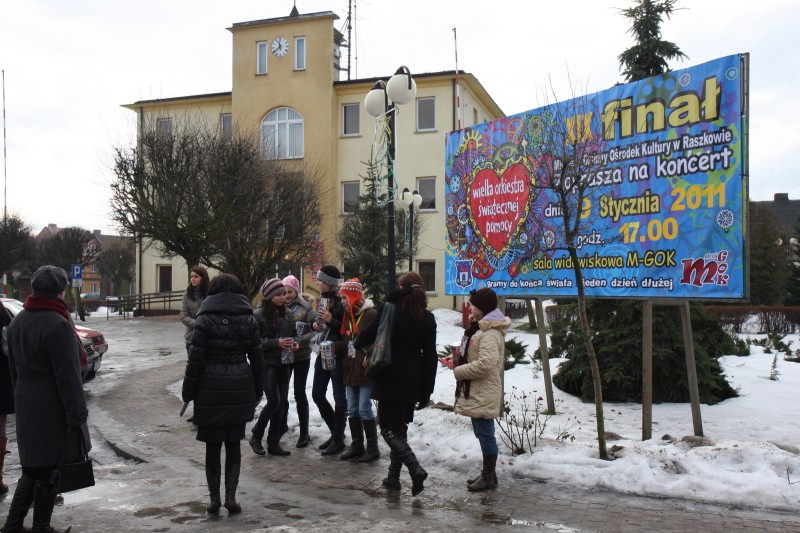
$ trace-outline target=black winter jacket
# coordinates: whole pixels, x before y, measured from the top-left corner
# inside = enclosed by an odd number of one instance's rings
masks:
[[[8,327],[10,374],[15,387],[14,392],[16,411],[16,431],[21,466],[30,467],[43,467],[56,465],[63,461],[71,461],[78,457],[78,433],[82,434],[87,447],[91,449],[87,423],[88,411],[84,396],[80,366],[80,355],[81,345],[76,336],[74,326],[65,317],[54,311],[25,309],[16,316]]]
[[[290,315],[279,315],[276,310],[276,315],[267,320],[262,306],[259,306],[254,313],[259,329],[259,333],[264,356],[264,364],[270,366],[281,366],[281,349],[279,345],[279,339],[289,337],[296,338],[296,332],[294,321]]]
[[[403,289],[391,294],[386,300],[395,304],[395,312],[391,346],[391,367],[385,370],[375,379],[372,392],[372,398],[379,401],[407,403],[428,402],[434,389],[438,362],[436,351],[436,322],[432,313],[425,309],[421,320],[414,320],[409,309],[403,307],[404,300],[410,291]],[[368,346],[374,342],[384,305],[382,304],[368,327],[359,334],[353,346],[358,349]]]
[[[254,409],[263,392],[263,356],[257,323],[253,316],[252,308],[244,295],[225,292],[209,296],[204,301],[197,315],[191,346],[183,383],[182,396],[184,401],[194,401],[194,421],[197,425],[216,426],[227,426],[251,421],[254,416]]]

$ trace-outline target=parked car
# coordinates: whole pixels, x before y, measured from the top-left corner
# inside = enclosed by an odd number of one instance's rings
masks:
[[[99,292],[87,292],[85,293],[81,293],[80,296],[82,300],[99,300],[101,297]]]
[[[82,377],[84,382],[88,381],[94,378],[102,363],[102,358],[108,349],[108,343],[106,342],[102,333],[96,330],[79,325],[74,326],[83,344],[86,355],[86,361],[82,361]],[[23,309],[23,303],[18,300],[9,298],[0,298],[0,300],[12,319]]]

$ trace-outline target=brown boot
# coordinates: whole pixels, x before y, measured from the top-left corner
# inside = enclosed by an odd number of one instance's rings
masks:
[[[10,452],[7,451],[7,446],[8,438],[4,437],[0,439],[0,495],[9,492],[9,487],[3,481],[3,471],[4,467],[5,455]]]
[[[468,486],[468,490],[473,492],[496,488],[498,484],[495,471],[496,467],[497,455],[485,455],[483,458],[483,468],[480,477],[473,483]]]

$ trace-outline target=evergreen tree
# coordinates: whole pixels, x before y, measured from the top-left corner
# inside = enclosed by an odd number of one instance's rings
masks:
[[[790,274],[789,270],[790,266],[789,250],[786,246],[789,232],[778,226],[770,208],[762,204],[750,203],[750,218],[750,302],[754,305],[782,305],[787,295]]]
[[[661,34],[661,25],[664,17],[671,18],[677,0],[636,0],[634,7],[620,10],[624,17],[630,19],[631,26],[628,32],[634,36],[636,44],[623,52],[618,57],[626,82],[632,82],[661,74],[668,71],[668,60],[688,58],[675,43],[663,40]]]
[[[383,300],[388,282],[387,275],[387,233],[386,210],[387,193],[379,187],[379,165],[373,158],[365,163],[366,171],[365,175],[360,175],[364,187],[356,210],[342,219],[338,234],[339,254],[345,266],[345,275],[359,278],[367,293],[376,303]],[[405,237],[407,224],[407,218],[401,210],[396,209],[395,218],[396,267],[398,272],[403,272],[402,268],[407,265],[409,250]],[[419,231],[419,216],[414,220],[414,244]]]

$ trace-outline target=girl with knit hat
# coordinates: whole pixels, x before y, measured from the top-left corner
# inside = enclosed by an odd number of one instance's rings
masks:
[[[288,401],[289,363],[282,360],[282,354],[288,351],[296,352],[300,345],[294,340],[295,330],[294,322],[287,314],[285,303],[286,289],[281,280],[274,278],[266,281],[261,287],[262,301],[254,313],[259,326],[264,357],[264,391],[267,397],[267,401],[251,431],[252,435],[248,442],[257,455],[269,455],[287,456],[291,453],[281,447],[279,442],[282,435],[283,403]],[[266,452],[260,443],[268,426]]]
[[[373,321],[377,313],[371,300],[363,298],[363,287],[356,277],[342,283],[339,287],[339,293],[344,309],[341,332],[343,339],[348,344],[348,352],[343,361],[344,381],[347,399],[347,412],[352,441],[349,450],[339,457],[344,460],[356,460],[361,463],[375,460],[380,457],[377,439],[377,427],[372,405],[371,395],[373,382],[365,376],[364,362],[366,355],[364,349],[356,350],[352,344],[362,330]],[[367,444],[365,449],[364,443],[365,436]]]
[[[471,418],[474,433],[479,441],[483,457],[483,465],[480,475],[467,480],[469,491],[481,491],[497,487],[498,482],[495,470],[498,453],[495,431],[494,419],[502,416],[504,394],[503,390],[505,335],[512,321],[497,308],[498,300],[496,293],[488,287],[470,291],[470,323],[465,331],[459,360],[464,362],[452,368],[457,382],[454,412]]]
[[[286,290],[286,305],[289,316],[294,320],[300,348],[294,354],[294,362],[288,367],[290,379],[293,375],[294,395],[299,422],[300,432],[296,445],[297,448],[304,448],[310,443],[309,428],[309,404],[306,392],[307,379],[310,367],[310,357],[311,351],[309,343],[312,334],[311,325],[316,318],[316,313],[311,303],[307,301],[301,293],[299,282],[295,276],[289,275],[282,280]],[[283,405],[283,428],[287,427],[289,404],[288,402]]]
[[[342,361],[346,351],[340,332],[342,324],[343,307],[335,291],[340,281],[341,275],[338,269],[332,265],[325,265],[316,274],[320,292],[320,299],[328,302],[328,309],[319,307],[317,311],[318,318],[313,324],[313,330],[320,333],[320,338],[333,342],[335,361],[333,368],[327,369],[323,367],[322,356],[318,355],[315,361],[312,389],[312,398],[331,433],[331,437],[318,446],[324,456],[338,454],[345,449],[344,436],[347,411],[347,403],[343,377]],[[327,398],[328,383],[332,383],[334,406],[331,405]]]

